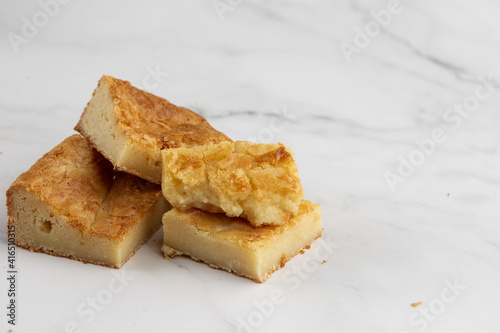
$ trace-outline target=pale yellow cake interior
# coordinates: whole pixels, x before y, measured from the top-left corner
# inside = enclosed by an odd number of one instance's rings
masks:
[[[223,214],[216,214],[194,209],[183,211],[175,208],[164,214],[163,218],[164,236],[164,243],[161,249],[166,258],[172,258],[178,255],[185,255],[208,264],[212,267],[228,271],[237,275],[246,277],[258,282],[263,282],[276,270],[283,266],[286,262],[311,243],[322,234],[320,206],[302,199],[298,213],[282,226],[273,226],[253,227],[245,220],[241,218],[229,217]]]
[[[172,206],[180,209],[197,208],[214,213],[223,213],[232,217],[242,217],[248,220],[253,226],[270,225],[280,225],[286,223],[292,215],[296,214],[303,195],[303,191],[292,151],[281,144],[258,144],[241,141],[205,145],[191,148],[183,148],[167,149],[162,151],[163,167],[162,189],[165,196]]]

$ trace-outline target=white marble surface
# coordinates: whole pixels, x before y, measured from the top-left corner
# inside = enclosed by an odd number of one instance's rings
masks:
[[[73,324],[78,332],[359,332],[382,333],[419,332],[498,332],[500,307],[500,176],[499,125],[500,85],[483,85],[480,77],[500,81],[500,4],[494,1],[404,0],[398,5],[389,1],[204,1],[74,1],[45,8],[54,13],[49,18],[37,1],[2,1],[0,13],[0,174],[1,202],[10,183],[44,153],[68,136],[103,72],[127,80],[177,104],[196,110],[232,138],[280,141],[294,149],[307,198],[322,205],[325,240],[291,261],[262,285],[182,258],[166,262],[159,253],[160,232],[118,271],[18,249],[17,326],[7,325],[7,253],[5,222],[0,228],[1,305],[1,327],[18,332],[70,332]],[[109,287],[120,271],[130,278],[121,290],[111,294]],[[410,159],[419,166],[397,173],[402,160]],[[382,16],[384,26],[373,22],[372,10],[393,14]],[[425,158],[415,141],[427,142]],[[370,31],[369,41],[360,36],[357,29]],[[86,303],[98,296],[96,311]],[[2,205],[0,219],[6,221],[6,208]],[[395,178],[392,190],[385,177]],[[162,72],[155,81],[150,71]],[[465,104],[463,113],[453,106]],[[417,308],[409,306],[416,302],[424,302]]]

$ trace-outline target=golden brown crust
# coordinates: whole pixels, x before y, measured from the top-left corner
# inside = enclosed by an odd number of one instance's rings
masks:
[[[110,239],[122,239],[140,220],[162,197],[161,189],[159,185],[151,183],[139,178],[124,172],[116,171],[114,181],[93,223],[89,229],[89,232],[99,237],[104,237]]]
[[[27,171],[22,174],[16,179],[7,192],[8,215],[13,210],[12,193],[17,188],[24,188],[28,191],[33,193],[42,201],[49,203],[52,207],[55,213],[65,217],[74,227],[80,230],[86,230],[92,223],[113,181],[112,165],[100,154],[92,148],[87,140],[76,134],[66,139],[41,158]]]
[[[186,108],[177,106],[164,99],[135,87],[128,82],[105,75],[100,79],[97,90],[104,83],[108,84],[118,125],[123,132],[133,140],[145,146],[160,149],[176,147],[190,147],[208,143],[213,143],[225,141],[232,141],[227,136],[216,130],[201,116]],[[81,120],[75,129],[81,132]]]

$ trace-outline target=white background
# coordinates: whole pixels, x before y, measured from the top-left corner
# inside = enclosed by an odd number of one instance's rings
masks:
[[[307,199],[321,204],[325,237],[334,241],[323,248],[317,241],[311,250],[295,258],[262,285],[182,258],[166,261],[159,251],[160,232],[118,271],[18,249],[17,326],[7,325],[6,236],[5,222],[0,228],[0,262],[1,328],[15,332],[63,332],[72,321],[81,332],[309,332],[315,331],[389,333],[412,332],[499,332],[500,263],[499,189],[500,183],[499,124],[500,86],[495,85],[487,96],[479,77],[499,79],[500,40],[499,5],[497,1],[404,0],[398,5],[388,1],[114,1],[72,1],[54,6],[54,1],[2,1],[0,8],[0,201],[5,201],[5,191],[18,175],[70,134],[102,74],[116,76],[204,115],[213,126],[235,139],[281,142],[294,150]],[[128,277],[127,284],[119,293],[115,281],[118,272]],[[97,296],[105,303],[93,312],[87,302]],[[460,116],[452,107],[467,102],[471,110]],[[438,142],[429,143],[435,130],[442,133]],[[6,208],[1,206],[0,220],[6,222]],[[427,156],[416,142],[427,142]],[[396,180],[392,189],[386,178],[388,174]],[[410,159],[418,166],[400,167]],[[161,73],[156,81],[150,73],[156,69]],[[409,304],[423,302],[417,309]]]

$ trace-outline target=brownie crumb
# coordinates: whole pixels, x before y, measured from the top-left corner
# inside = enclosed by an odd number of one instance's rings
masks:
[[[281,258],[280,266],[283,267],[284,267],[284,266],[287,261],[287,259],[286,254],[283,254]]]

